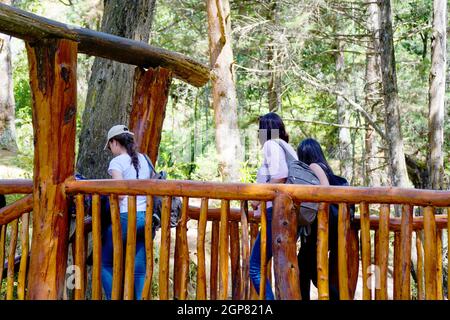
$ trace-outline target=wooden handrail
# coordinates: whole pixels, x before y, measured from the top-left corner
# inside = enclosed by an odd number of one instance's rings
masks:
[[[222,183],[176,180],[118,180],[104,179],[102,180],[72,180],[66,181],[66,192],[71,194],[76,193],[88,193],[140,195],[149,194],[163,196],[184,196],[198,198],[207,197],[211,199],[242,200],[255,200],[268,201],[273,200],[279,192],[287,194],[295,201],[304,201],[338,203],[357,203],[361,202],[387,204],[402,204],[406,203],[411,205],[445,207],[450,205],[450,191],[441,191],[391,187],[355,187],[288,185],[284,184],[256,184],[234,183]]]
[[[142,42],[74,26],[69,25],[45,18],[4,4],[0,4],[0,32],[22,39],[29,42],[33,42],[47,38],[59,38],[66,39],[78,42],[78,52],[113,60],[142,67],[163,67],[173,71],[174,76],[195,86],[199,87],[204,85],[209,79],[210,72],[209,68],[191,58],[179,53],[152,46]]]
[[[402,224],[401,218],[396,218],[392,217],[389,221],[389,230],[393,232],[400,232]],[[447,222],[448,218],[447,215],[435,215],[436,225],[436,229],[447,229]],[[421,230],[423,229],[424,220],[423,216],[413,217],[413,223],[412,227],[414,231]],[[378,230],[379,224],[379,217],[371,215],[370,218],[370,230]],[[360,222],[361,220],[359,215],[355,215],[352,225],[353,227],[358,228],[360,227]]]
[[[198,198],[207,197],[211,199],[248,200],[246,199],[272,201],[278,192],[288,193],[296,201],[302,200],[306,201],[336,203],[342,202],[351,203],[359,203],[364,202],[371,203],[402,204],[406,203],[411,205],[445,207],[450,206],[450,191],[442,191],[392,187],[351,187],[329,186],[311,186],[276,184],[219,183],[181,180],[160,181],[156,180],[125,180],[115,181],[110,179],[98,180],[72,180],[66,181],[66,192],[72,194],[80,193],[121,194],[135,195],[146,194],[158,195],[172,195]],[[0,179],[0,194],[28,194],[32,192],[32,180],[22,179]]]
[[[221,216],[220,215],[220,208],[208,208],[207,217],[207,221],[220,221]],[[189,206],[188,213],[189,218],[192,219],[199,220],[200,214],[200,207],[193,206]],[[230,208],[229,221],[241,221],[241,213],[240,209],[234,208]],[[249,210],[248,215],[248,222],[260,222],[260,217],[254,217],[254,211]]]
[[[11,204],[4,207],[0,209],[0,225],[4,225],[9,223],[23,215],[25,213],[32,211],[33,205],[33,196],[30,194]]]
[[[28,179],[0,179],[0,194],[31,194],[33,191],[33,181]]]

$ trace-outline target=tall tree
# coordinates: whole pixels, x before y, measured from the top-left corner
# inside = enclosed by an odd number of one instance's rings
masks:
[[[215,113],[216,135],[216,145],[219,163],[219,170],[223,181],[239,181],[239,161],[240,157],[241,145],[237,123],[237,99],[235,83],[235,73],[233,67],[233,53],[231,43],[231,29],[230,8],[228,0],[207,0],[208,28],[210,60],[213,75],[212,82],[213,104]]]
[[[392,15],[391,0],[380,0],[380,47],[384,105],[385,109],[385,131],[388,142],[389,154],[389,168],[391,185],[401,187],[407,187],[410,185],[408,177],[405,159],[404,148],[400,119],[400,113],[398,92],[396,70],[396,65],[393,38]]]
[[[366,53],[365,88],[364,86],[365,98],[365,109],[371,114],[374,121],[377,121],[380,109],[381,91],[381,76],[379,48],[379,7],[377,3],[371,0],[366,0],[368,17],[367,24],[367,28],[369,33],[368,44]],[[365,174],[366,178],[365,184],[369,186],[381,186],[381,178],[377,168],[381,165],[377,157],[379,144],[379,137],[371,126],[368,125],[365,134],[366,168]]]
[[[0,149],[5,149],[13,152],[17,152],[17,146],[15,132],[15,103],[13,91],[12,68],[11,61],[10,36],[0,34]],[[0,0],[0,3],[11,5],[11,0]]]
[[[339,129],[339,150],[340,174],[350,181],[352,180],[353,173],[352,160],[351,139],[349,126],[350,122],[350,111],[345,100],[341,95],[336,95],[337,117],[338,124],[342,125]],[[344,94],[348,93],[347,82],[345,67],[344,42],[338,35],[336,42],[335,66],[336,68],[335,78],[336,84],[336,90]],[[336,22],[336,30],[339,34],[339,21]]]
[[[107,132],[111,126],[118,124],[128,124],[132,103],[133,80],[135,67],[101,58],[96,58],[93,64],[88,90],[85,109],[82,119],[82,127],[79,140],[79,152],[77,164],[77,170],[88,178],[107,178],[106,172],[110,156],[108,152],[103,151]],[[148,43],[154,14],[156,0],[138,0],[134,1],[104,0],[104,10],[101,27],[101,31],[123,37]]]
[[[433,189],[442,189],[443,185],[443,148],[444,126],[445,102],[446,68],[446,34],[447,12],[447,0],[433,0],[433,30],[432,39],[431,68],[429,78],[429,135],[428,166],[430,181],[429,187]]]
[[[282,87],[281,74],[282,76],[281,67],[280,50],[278,46],[279,38],[277,35],[277,26],[279,23],[279,5],[276,0],[274,1],[266,0],[268,9],[267,20],[270,21],[270,29],[269,27],[270,34],[269,39],[270,42],[267,49],[267,58],[270,72],[269,76],[268,95],[269,112],[275,112],[281,109],[282,105],[281,94]]]

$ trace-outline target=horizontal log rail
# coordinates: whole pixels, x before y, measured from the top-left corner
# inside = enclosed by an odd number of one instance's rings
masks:
[[[32,211],[33,205],[33,196],[30,194],[15,202],[0,209],[0,225],[4,225],[9,223],[23,215],[25,213]]]
[[[71,180],[66,182],[66,192],[71,194],[80,193],[87,193],[141,195],[149,194],[161,196],[183,196],[197,198],[207,197],[211,199],[240,200],[253,200],[268,201],[273,200],[279,192],[287,194],[295,201],[304,201],[338,203],[358,203],[363,202],[385,204],[402,204],[406,203],[411,205],[443,207],[450,206],[450,191],[440,191],[390,187],[355,187],[288,185],[284,184],[256,184],[234,183],[221,183],[175,180],[166,181],[152,180],[117,180],[105,179],[103,180]]]
[[[411,205],[445,207],[450,206],[450,191],[441,191],[391,187],[351,187],[329,186],[310,186],[275,184],[218,183],[181,180],[160,181],[156,180],[130,180],[114,181],[110,179],[103,180],[67,180],[66,185],[66,192],[73,194],[77,193],[122,194],[134,195],[147,194],[157,195],[161,196],[165,195],[182,196],[201,198],[206,196],[212,199],[244,200],[248,199],[269,201],[274,199],[277,193],[285,193],[290,195],[294,201],[304,201],[337,203],[341,202],[350,203],[359,203],[363,202],[372,203],[400,204],[407,203]],[[22,179],[0,179],[0,194],[27,194],[32,193],[32,180]]]
[[[9,194],[31,194],[33,191],[33,181],[28,179],[0,179],[0,194],[8,195]]]
[[[28,42],[35,42],[47,38],[57,38],[66,39],[78,42],[78,52],[86,54],[105,58],[146,68],[149,67],[163,67],[173,71],[174,76],[195,86],[199,87],[204,85],[209,79],[210,73],[210,69],[204,65],[182,54],[149,45],[143,42],[133,40],[101,32],[69,25],[45,18],[4,4],[0,4],[0,32],[22,39]]]
[[[393,232],[400,232],[402,225],[402,218],[389,218],[389,230]],[[447,215],[435,215],[436,229],[447,229],[447,225],[448,219]],[[424,216],[415,216],[413,218],[412,227],[413,231],[422,230],[424,226]],[[380,219],[378,216],[370,215],[370,230],[377,230],[379,227]],[[360,229],[361,218],[359,215],[355,215],[355,218],[351,226]]]

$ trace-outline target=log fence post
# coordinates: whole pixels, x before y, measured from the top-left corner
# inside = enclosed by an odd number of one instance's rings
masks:
[[[69,40],[49,38],[26,44],[30,73],[30,83],[33,101],[34,159],[33,204],[33,229],[29,269],[28,290],[28,299],[62,299],[65,288],[65,283],[69,226],[68,209],[64,183],[66,179],[73,176],[75,168],[75,146],[77,99],[76,89],[77,59],[77,42]]]
[[[273,202],[272,223],[272,237],[273,261],[275,278],[276,296],[277,300],[301,300],[299,281],[299,271],[297,259],[296,237],[297,231],[297,222],[296,215],[292,215],[293,201],[289,196],[283,193],[279,193],[275,198]]]

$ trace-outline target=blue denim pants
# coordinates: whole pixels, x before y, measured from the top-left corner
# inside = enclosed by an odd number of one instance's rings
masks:
[[[145,234],[145,211],[138,211],[136,215],[136,229],[137,227],[136,238],[135,271],[134,276],[135,281],[134,286],[134,295],[135,299],[140,300],[141,298],[142,292],[144,285],[146,270]],[[111,299],[113,273],[113,253],[112,224],[107,229],[103,239],[102,252],[102,271],[101,269],[102,284],[105,291],[106,299],[109,300]],[[125,251],[126,245],[128,218],[128,213],[126,212],[120,214],[120,218],[122,233],[122,238],[124,245],[123,247]]]
[[[250,258],[249,275],[253,285],[259,295],[261,276],[261,231],[260,231],[254,243],[251,254]],[[272,257],[272,207],[267,209],[267,227],[266,231],[267,235],[267,263]],[[274,300],[274,295],[271,287],[271,283],[266,278],[266,300]]]

